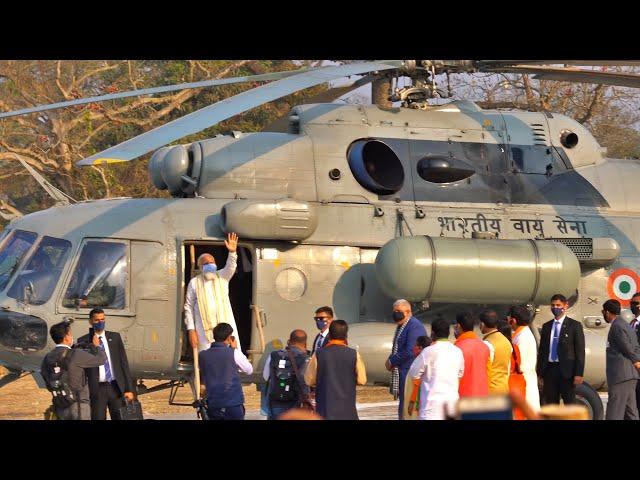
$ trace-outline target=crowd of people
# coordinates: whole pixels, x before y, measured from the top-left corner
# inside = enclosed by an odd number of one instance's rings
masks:
[[[89,313],[89,333],[79,338],[75,344],[70,322],[64,321],[51,326],[50,335],[56,347],[44,357],[41,367],[41,374],[52,394],[52,404],[45,414],[45,418],[63,420],[106,420],[107,409],[112,420],[122,419],[122,409],[126,407],[127,402],[133,402],[135,398],[135,385],[131,375],[125,348],[119,333],[106,330],[106,322],[104,310],[96,308]]]
[[[516,393],[527,401],[524,407],[514,406],[513,419],[526,419],[524,410],[538,412],[541,404],[576,404],[576,386],[583,382],[585,363],[585,341],[581,323],[567,316],[568,301],[563,295],[557,294],[549,301],[554,318],[542,325],[540,349],[530,327],[531,312],[524,306],[512,306],[504,319],[494,310],[482,311],[477,320],[469,313],[458,313],[452,333],[450,321],[444,318],[434,319],[429,336],[424,326],[412,313],[411,304],[402,298],[394,303],[392,316],[397,325],[390,354],[385,365],[390,374],[390,393],[399,400],[398,419],[436,420],[455,417],[457,400],[467,397],[483,397]],[[292,331],[286,348],[272,352],[265,363],[263,377],[267,383],[268,417],[273,420],[294,409],[314,410],[323,419],[358,420],[356,405],[356,385],[365,385],[367,378],[365,365],[357,351],[348,347],[348,324],[335,318],[331,307],[325,306],[317,309],[314,320],[319,331],[312,344],[313,351],[307,351],[307,334],[299,329]],[[620,317],[621,306],[617,300],[608,300],[603,306],[603,317],[611,326],[607,349],[607,378],[609,389],[606,419],[638,419],[636,391],[640,366],[637,318],[631,326]],[[213,329],[215,341],[209,350],[200,354],[201,368],[205,381],[210,417],[221,418],[220,409],[227,411],[223,418],[240,418],[242,391],[238,371],[252,372],[250,365],[237,348],[226,355],[227,367],[221,366],[222,361],[209,352],[221,346],[234,345],[231,325],[221,323]],[[633,312],[640,318],[640,292],[632,300]],[[478,324],[481,336],[474,333]],[[449,341],[453,332],[456,341]]]
[[[564,295],[556,294],[549,299],[553,318],[542,325],[539,347],[530,325],[532,312],[524,306],[511,306],[503,318],[495,310],[485,310],[476,317],[466,311],[457,314],[454,324],[442,317],[435,318],[428,335],[424,324],[413,315],[411,303],[401,298],[394,302],[390,314],[396,326],[385,368],[389,371],[390,393],[398,403],[398,419],[436,420],[455,417],[458,401],[467,398],[478,399],[507,394],[523,401],[515,403],[512,414],[515,419],[532,418],[543,404],[576,404],[576,387],[584,381],[585,341],[582,324],[566,315],[569,305]],[[265,409],[269,419],[292,417],[292,412],[304,412],[307,417],[342,420],[357,420],[356,386],[367,383],[366,367],[358,351],[348,346],[348,323],[335,317],[331,306],[322,306],[315,311],[314,322],[319,332],[309,346],[306,331],[299,329],[292,330],[285,348],[271,352],[265,362],[262,375],[266,383]],[[203,401],[195,402],[207,418],[213,420],[239,420],[245,417],[244,398],[239,372],[253,374],[253,366],[242,352],[228,295],[229,281],[235,272],[237,260],[237,235],[229,234],[225,243],[229,253],[225,267],[219,270],[213,256],[205,253],[198,258],[200,273],[189,282],[184,306],[186,327],[204,389]],[[89,315],[90,333],[80,338],[76,349],[69,322],[62,322],[51,327],[50,334],[56,346],[43,360],[41,372],[53,396],[51,415],[61,419],[105,419],[107,408],[112,419],[121,419],[123,405],[135,400],[135,390],[122,340],[117,332],[106,332],[104,311],[95,308]],[[608,388],[607,419],[638,419],[640,354],[640,292],[635,294],[630,303],[635,320],[629,325],[621,316],[621,304],[616,300],[607,300],[602,307],[603,318],[610,324],[606,352],[606,371]],[[449,341],[452,332],[456,341]]]

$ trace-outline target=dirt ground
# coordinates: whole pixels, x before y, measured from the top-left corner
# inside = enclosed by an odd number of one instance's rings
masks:
[[[43,413],[50,404],[51,396],[47,390],[38,388],[32,376],[28,375],[18,380],[0,388],[0,420],[19,419],[43,419]],[[195,412],[191,406],[180,406],[168,405],[169,389],[140,396],[145,415],[180,414]],[[387,387],[367,386],[357,388],[357,401],[361,403],[384,402],[393,400]],[[260,408],[260,394],[257,390],[255,384],[243,386],[245,397],[245,406],[247,410],[254,410]],[[192,398],[189,385],[179,389],[175,399],[179,403],[192,403]],[[161,383],[156,381],[144,381],[145,385],[150,388]],[[5,373],[4,369],[0,368],[0,377]]]

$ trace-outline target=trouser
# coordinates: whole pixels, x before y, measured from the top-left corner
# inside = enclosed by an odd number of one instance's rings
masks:
[[[640,417],[640,380],[637,380],[636,387],[636,399],[637,409]]]
[[[111,420],[120,420],[119,410],[123,405],[123,398],[119,388],[115,382],[110,383],[104,382],[100,382],[98,388],[98,394],[93,396],[91,399],[91,420],[106,420],[106,412],[108,407]]]
[[[208,410],[209,420],[244,420],[245,411],[244,405],[235,405],[237,406],[225,407],[209,407]]]
[[[576,403],[575,388],[573,377],[567,379],[563,377],[560,368],[559,363],[549,363],[547,368],[543,376],[543,404],[559,404],[562,397],[564,404],[571,404]]]
[[[637,380],[629,380],[608,386],[608,399],[606,411],[606,420],[637,420],[639,419],[636,401],[636,392]]]
[[[62,409],[54,408],[56,414],[59,420],[91,420],[91,412],[89,403],[85,402],[76,402],[69,407]]]
[[[408,370],[399,370],[399,398],[398,415],[398,419],[401,420],[403,419],[404,395],[405,385],[406,378],[408,374]]]
[[[291,409],[299,406],[299,402],[295,401],[288,404],[280,403],[277,404],[272,402],[270,404],[268,420],[275,420],[282,414]]]

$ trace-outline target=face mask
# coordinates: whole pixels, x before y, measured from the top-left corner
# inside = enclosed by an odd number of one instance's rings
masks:
[[[93,327],[95,331],[103,331],[105,328],[105,321],[101,321],[93,324]]]
[[[636,316],[640,315],[640,306],[632,305],[631,308],[632,313]]]
[[[398,322],[404,319],[404,313],[398,311],[394,311],[392,315],[393,318],[395,322]]]
[[[213,274],[216,273],[217,269],[217,265],[212,263],[209,263],[202,266],[202,272],[205,273],[209,273]]]
[[[554,316],[557,317],[561,316],[564,311],[564,308],[554,307],[552,307],[551,310]]]
[[[325,327],[326,325],[326,321],[324,320],[316,320],[316,325],[318,329],[322,331]]]

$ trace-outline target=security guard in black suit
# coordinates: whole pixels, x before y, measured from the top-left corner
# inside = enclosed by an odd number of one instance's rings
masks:
[[[555,318],[545,323],[542,328],[540,344],[536,368],[538,376],[543,379],[542,404],[559,404],[561,396],[565,404],[575,403],[575,387],[583,382],[585,359],[585,342],[582,324],[574,319],[567,317],[565,313],[568,308],[567,298],[560,294],[556,294],[551,299],[551,309]]]
[[[91,327],[89,333],[79,339],[79,343],[91,343],[95,334],[98,338],[99,348],[104,349],[108,359],[103,366],[92,368],[87,370],[91,402],[91,420],[106,420],[106,412],[108,407],[111,420],[120,420],[119,410],[124,404],[123,398],[129,401],[133,400],[135,385],[131,375],[124,345],[119,333],[106,331],[104,310],[96,308],[90,311],[89,320]]]

